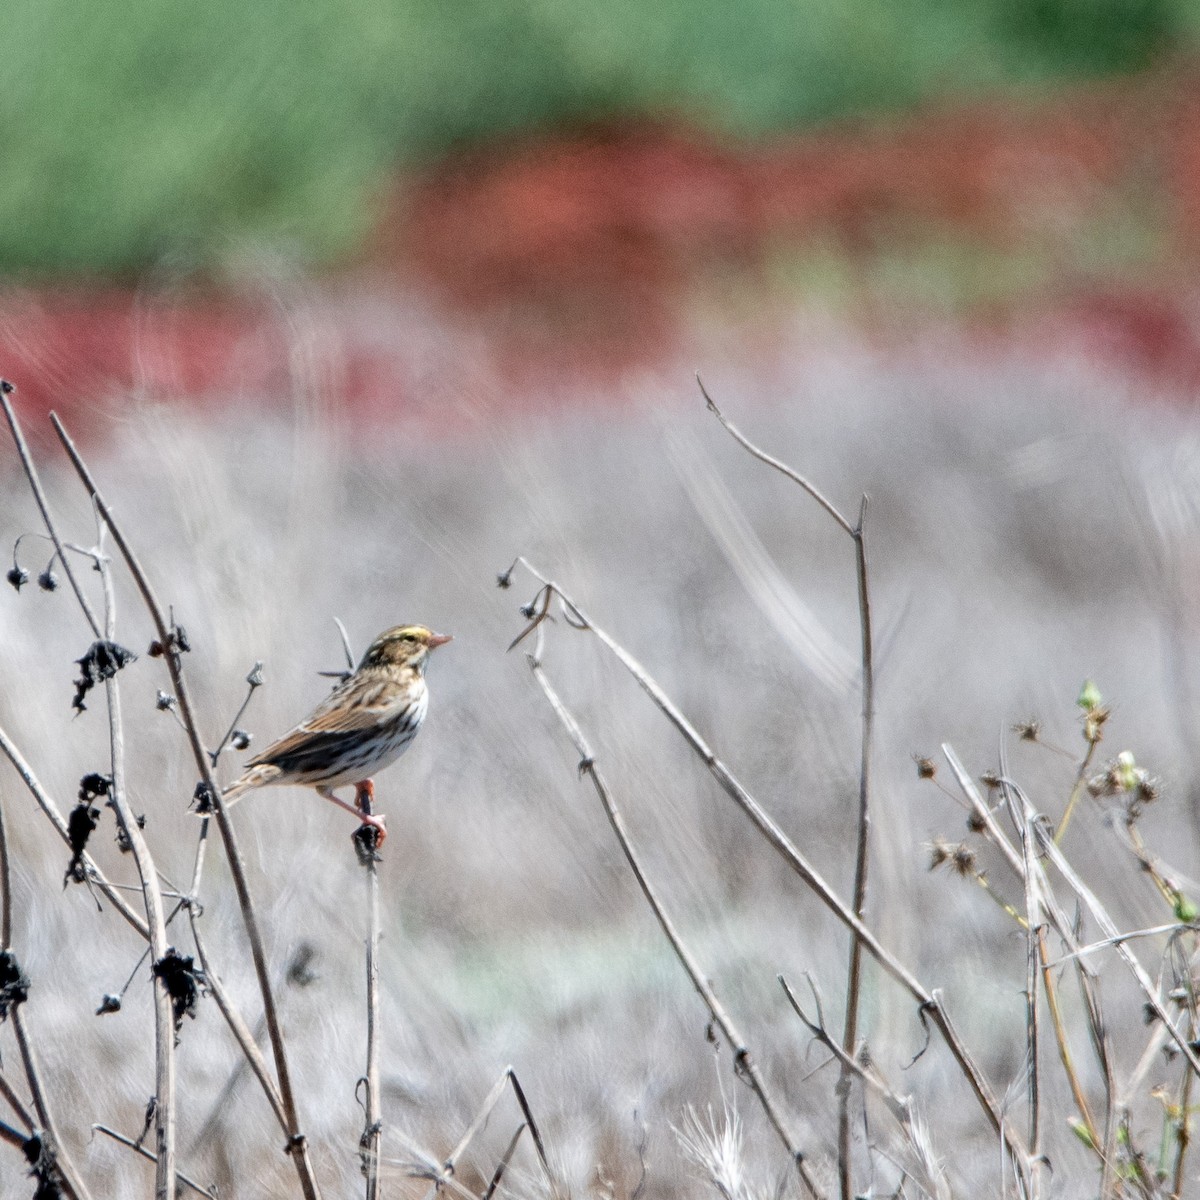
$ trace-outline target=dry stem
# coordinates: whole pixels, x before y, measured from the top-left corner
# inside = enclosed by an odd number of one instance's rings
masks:
[[[578,723],[567,709],[550,683],[537,655],[528,655],[530,668],[580,756],[579,771],[590,779],[637,882],[677,957],[731,1048],[735,1070],[745,1079],[757,1096],[770,1122],[786,1148],[809,1195],[818,1200],[822,1194],[806,1166],[806,1155],[784,1123],[779,1104],[767,1089],[740,1031],[734,1024],[699,965],[683,941],[649,881],[632,845],[622,816],[596,764],[594,756]]]
[[[895,956],[885,948],[847,903],[834,891],[714,752],[663,690],[634,657],[589,618],[555,583],[540,573],[522,556],[512,566],[522,565],[542,584],[538,595],[525,611],[532,614],[524,631],[513,641],[514,646],[529,635],[547,618],[552,600],[558,596],[568,625],[591,632],[618,659],[696,753],[726,793],[830,912],[858,938],[883,969],[917,1001],[921,1014],[933,1021],[995,1131],[1001,1136],[1023,1178],[1028,1170],[1027,1153],[1022,1139],[1004,1115],[992,1089],[953,1026],[938,994],[927,990]]]
[[[214,809],[249,940],[274,1056],[280,1096],[288,1121],[288,1143],[284,1150],[293,1157],[306,1200],[319,1200],[320,1191],[308,1157],[307,1139],[300,1129],[282,1035],[268,973],[262,939],[238,843],[200,734],[175,639],[176,629],[169,623],[148,579],[73,442],[57,415],[50,413],[51,422],[76,471],[120,551],[153,620],[195,762],[198,771]]]
[[[750,442],[722,413],[697,374],[698,386],[708,405],[725,429],[754,457],[784,474],[809,494],[852,539],[854,547],[861,640],[862,694],[859,802],[852,909],[860,921],[865,917],[868,883],[871,816],[871,778],[874,714],[874,662],[871,611],[865,532],[868,497],[863,494],[858,520],[854,526],[807,478]],[[841,1200],[852,1200],[854,1193],[851,1156],[850,1082],[853,1074],[843,1060],[837,1089],[838,1109],[839,1180]],[[862,939],[856,932],[852,937],[849,957],[842,1048],[852,1059],[857,1049],[862,983]]]

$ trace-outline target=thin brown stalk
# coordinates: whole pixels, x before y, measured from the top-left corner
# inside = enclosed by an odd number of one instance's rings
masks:
[[[208,957],[203,939],[200,935],[195,910],[189,907],[188,913],[194,942],[208,988],[216,1001],[247,1062],[258,1080],[284,1134],[289,1132],[288,1119],[283,1107],[278,1088],[270,1075],[266,1062],[241,1014],[234,1006],[222,981]]]
[[[1058,997],[1058,987],[1054,977],[1053,965],[1050,960],[1048,942],[1045,926],[1037,929],[1038,951],[1043,987],[1047,1002],[1047,1009],[1055,1035],[1059,1056],[1075,1102],[1090,1143],[1097,1153],[1101,1153],[1101,1139],[1073,1059]]]
[[[288,1119],[288,1142],[285,1149],[295,1163],[305,1200],[318,1200],[320,1191],[308,1157],[306,1137],[300,1129],[280,1023],[269,978],[264,947],[248,885],[244,862],[200,733],[175,638],[175,629],[167,620],[151,584],[74,443],[56,413],[49,417],[67,454],[122,555],[155,626],[180,713],[198,772],[214,810],[250,945],[273,1053],[281,1100]]]
[[[521,1136],[528,1126],[524,1123],[518,1126],[497,1165],[486,1190],[483,1195],[482,1200],[491,1200],[500,1184],[518,1144]]]
[[[730,771],[658,684],[632,655],[590,619],[560,588],[520,556],[513,565],[523,565],[542,585],[539,595],[527,611],[533,613],[525,630],[514,641],[513,646],[528,636],[547,618],[552,598],[559,597],[568,623],[578,629],[590,631],[621,663],[700,758],[721,787],[793,870],[833,915],[855,935],[884,971],[907,991],[917,1003],[923,1018],[933,1021],[994,1130],[1001,1136],[1023,1178],[1027,1170],[1027,1154],[1021,1137],[1002,1112],[994,1092],[955,1029],[938,993],[929,991],[877,938],[852,909],[832,888]]]
[[[1087,1015],[1089,1035],[1105,1080],[1105,1121],[1103,1138],[1101,1196],[1105,1197],[1111,1181],[1117,1132],[1116,1113],[1117,1090],[1111,1046],[1096,976],[1079,955],[1080,947],[1071,922],[1056,899],[1039,861],[1035,859],[1040,877],[1041,893],[1046,911],[1057,934],[1075,957],[1076,976]],[[1018,879],[1023,879],[1025,868],[1024,862],[996,821],[974,782],[949,744],[942,744],[942,751],[976,819],[994,846],[999,849]]]
[[[862,496],[858,520],[854,525],[804,476],[752,443],[723,414],[697,374],[699,388],[709,408],[732,437],[755,458],[785,475],[816,501],[852,540],[854,547],[861,642],[862,690],[860,780],[852,911],[862,921],[867,904],[871,817],[871,775],[874,717],[874,659],[865,524],[869,497]],[[861,1000],[863,942],[856,932],[851,939],[848,968],[842,1047],[851,1058],[857,1052]],[[852,1176],[850,1090],[852,1074],[843,1062],[837,1088],[838,1106],[839,1183],[841,1200],[852,1200],[855,1193]]]
[[[9,951],[12,945],[12,924],[11,877],[8,846],[3,803],[0,798],[0,950]]]
[[[35,1129],[35,1124],[34,1118],[1,1069],[0,1071],[0,1097],[4,1098],[14,1113],[24,1124],[31,1133]]]
[[[731,1048],[735,1070],[752,1088],[769,1120],[786,1149],[809,1196],[819,1200],[822,1194],[807,1165],[807,1156],[785,1124],[778,1103],[768,1090],[740,1031],[733,1022],[692,953],[683,941],[647,876],[633,847],[623,818],[604,780],[583,732],[550,683],[538,657],[528,655],[530,668],[553,710],[566,730],[580,757],[579,771],[590,779],[637,882],[674,952]]]
[[[23,1151],[28,1139],[26,1135],[21,1134],[20,1131],[0,1119],[0,1140],[5,1141]]]
[[[152,960],[156,965],[165,959],[168,951],[164,902],[154,861],[140,827],[128,803],[126,791],[125,752],[119,684],[117,676],[105,680],[110,738],[111,785],[109,799],[132,852],[140,879],[146,914]],[[155,1006],[155,1047],[156,1075],[154,1118],[155,1126],[156,1200],[173,1200],[176,1195],[176,1143],[177,1121],[175,1054],[175,1031],[172,999],[165,980],[155,972],[153,982]],[[97,561],[101,570],[105,600],[105,638],[115,640],[116,609],[113,584],[108,564]]]
[[[855,867],[852,902],[854,914],[862,921],[865,917],[867,899],[871,819],[871,790],[874,716],[874,676],[871,610],[864,525],[869,501],[864,494],[857,524],[853,532],[860,615],[862,671],[862,710],[860,784]],[[853,935],[850,950],[842,1047],[852,1057],[857,1050],[861,998],[863,945],[861,938]],[[839,1107],[839,1165],[842,1200],[853,1200],[855,1193],[852,1181],[850,1154],[851,1147],[850,1074],[844,1063],[838,1089]]]
[[[102,1124],[95,1124],[93,1130],[100,1133],[133,1150],[142,1157],[151,1161],[155,1161],[155,1155],[138,1142],[121,1133]],[[218,1200],[217,1194],[200,1185],[180,1171],[176,1177],[178,1182],[197,1194],[212,1200]]]
[[[519,1107],[529,1128],[544,1175],[554,1194],[558,1195],[558,1185],[549,1163],[544,1141],[522,1086],[511,1064],[506,1072]]]
[[[1191,1097],[1194,1085],[1195,1076],[1193,1072],[1185,1071],[1180,1088],[1176,1134],[1177,1152],[1173,1175],[1171,1196],[1173,1200],[1182,1200],[1185,1177],[1185,1165],[1191,1141],[1190,1131],[1191,1121]],[[1195,1022],[1192,1022],[1192,1036],[1194,1041],[1196,1031]]]
[[[1037,938],[1042,926],[1042,907],[1034,859],[1033,836],[1026,814],[1020,811],[1010,788],[1002,783],[1001,790],[1020,840],[1025,901],[1026,969],[1026,1073],[1028,1102],[1030,1165],[1028,1193],[1030,1200],[1036,1200],[1040,1194],[1041,1153],[1040,1022]],[[1000,750],[1002,776],[1008,773],[1003,738]]]
[[[363,1169],[366,1179],[366,1200],[380,1200],[380,1163],[382,1131],[379,1040],[380,1028],[379,962],[380,932],[379,882],[374,851],[368,851],[367,871],[367,905],[369,926],[366,951],[367,1024],[365,1125],[360,1144]],[[364,799],[364,809],[370,804]]]
[[[49,1105],[38,1062],[25,1021],[22,1003],[11,1007],[9,1018],[13,1028],[33,1105],[42,1134],[49,1139],[55,1161],[71,1200],[91,1200],[90,1195],[68,1154],[55,1126]]]
[[[707,391],[701,378],[697,374],[697,383],[708,407],[731,435],[753,456],[784,475],[808,493],[849,536],[855,537],[855,529],[842,513],[808,480],[786,464],[762,450],[749,441],[724,415]]]
[[[1061,845],[1072,816],[1083,793],[1087,773],[1095,753],[1099,740],[1089,740],[1087,749],[1079,764],[1066,807],[1054,836],[1055,844]]]

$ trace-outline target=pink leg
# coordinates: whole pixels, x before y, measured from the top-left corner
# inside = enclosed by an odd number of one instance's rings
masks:
[[[355,815],[364,824],[374,827],[378,833],[377,845],[382,845],[386,837],[385,818],[381,815],[374,815],[339,798],[329,787],[317,787],[317,791],[321,796]],[[356,785],[356,801],[362,794],[362,790],[365,786],[370,788],[370,794],[373,798],[373,783],[365,780],[363,784]]]

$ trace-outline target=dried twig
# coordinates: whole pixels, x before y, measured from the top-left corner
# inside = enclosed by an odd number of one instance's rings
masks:
[[[1103,1141],[1096,1141],[1095,1126],[1089,1116],[1084,1118],[1093,1146],[1099,1147],[1103,1173],[1100,1195],[1105,1196],[1111,1172],[1117,1127],[1115,1117],[1117,1093],[1112,1050],[1096,978],[1088,965],[1078,956],[1079,944],[1071,922],[1056,899],[1039,861],[1034,859],[1040,878],[1040,891],[1045,910],[1057,934],[1076,957],[1076,975],[1086,1010],[1089,1034],[1105,1081],[1106,1111]],[[942,744],[942,751],[969,805],[974,821],[1003,856],[1019,880],[1024,879],[1025,863],[998,824],[976,785],[949,744]],[[1061,1022],[1055,1022],[1056,1034],[1059,1038],[1059,1051],[1074,1092],[1082,1098],[1082,1087],[1074,1071]],[[1045,950],[1040,950],[1043,978],[1048,974],[1049,966]],[[1088,1110],[1085,1103],[1081,1108],[1081,1118]]]
[[[911,1097],[899,1095],[873,1066],[846,1052],[844,1048],[829,1032],[826,1025],[820,995],[812,978],[807,977],[816,1010],[815,1019],[809,1017],[802,1007],[790,984],[783,975],[778,975],[778,980],[792,1008],[814,1038],[834,1056],[846,1071],[860,1079],[865,1086],[879,1097],[902,1129],[911,1151],[926,1172],[931,1190],[940,1195],[946,1192],[940,1168],[925,1139],[916,1127]]]
[[[44,789],[31,767],[4,729],[0,727],[0,750],[9,760],[43,813],[50,821],[66,845],[71,846],[68,826],[57,804]],[[149,940],[149,929],[144,919],[133,910],[99,868],[87,852],[80,857],[88,882],[97,887],[126,921],[144,939]]]
[[[15,390],[8,381],[0,380],[0,401],[28,482],[60,561],[78,601],[81,610],[96,640],[101,638],[101,625],[76,576],[51,518],[45,494],[34,462],[8,396]]]
[[[109,799],[135,859],[143,894],[149,939],[155,963],[161,960],[167,951],[163,901],[154,862],[125,796],[124,745],[118,680],[112,672],[105,679],[109,723],[112,778]],[[174,1034],[171,1001],[164,979],[154,979],[156,1054],[156,1196],[161,1200],[173,1200],[175,1193],[175,1101]],[[103,634],[98,626],[96,616],[67,559],[32,457],[8,398],[0,388],[0,398],[28,482],[63,568],[70,580],[81,610],[97,640],[115,643],[115,599],[107,559],[97,550],[93,560],[103,579],[105,611]]]
[[[633,848],[622,816],[606,784],[583,732],[550,683],[541,664],[540,654],[527,655],[530,668],[553,710],[566,730],[580,756],[579,771],[590,779],[637,882],[677,957],[731,1048],[735,1070],[751,1087],[792,1160],[808,1194],[817,1200],[823,1195],[807,1166],[807,1156],[784,1121],[779,1103],[768,1089],[739,1029],[733,1022],[698,963],[682,939],[647,876]]]
[[[575,628],[591,632],[629,672],[702,761],[724,791],[831,913],[862,941],[864,947],[883,969],[915,999],[923,1018],[933,1021],[995,1131],[1001,1135],[1023,1176],[1027,1169],[1027,1154],[1021,1137],[1004,1115],[995,1094],[953,1026],[939,995],[926,989],[908,969],[893,955],[824,879],[734,775],[641,664],[612,637],[592,622],[572,599],[521,556],[499,579],[506,584],[511,578],[511,570],[520,564],[542,584],[538,594],[524,610],[529,622],[512,644],[516,646],[548,618],[552,599],[559,598],[566,623]]]
[[[1038,940],[1041,929],[1042,903],[1039,885],[1039,876],[1034,859],[1033,835],[1026,814],[1020,811],[1010,788],[1002,783],[1001,790],[1020,840],[1025,901],[1026,969],[1026,1073],[1029,1116],[1029,1133],[1030,1167],[1028,1186],[1029,1200],[1036,1200],[1040,1194],[1041,1150],[1041,1099],[1039,1055],[1040,1043],[1039,1031],[1040,1019],[1038,976],[1039,961]],[[1001,777],[1007,776],[1006,751],[1002,735],[1000,746]]]
[[[523,1122],[517,1128],[511,1138],[508,1146],[497,1164],[487,1188],[483,1195],[482,1200],[491,1200],[501,1182],[522,1135],[528,1126]]]
[[[289,1133],[289,1123],[277,1086],[271,1077],[265,1061],[245,1021],[234,1006],[220,977],[213,967],[207,953],[197,925],[197,918],[194,908],[189,907],[189,915],[194,943],[204,972],[207,985],[215,999],[248,1064],[258,1080],[284,1133]]]
[[[125,779],[125,752],[118,679],[115,675],[105,680],[110,736],[111,783],[109,799],[134,858],[143,893],[152,959],[157,966],[168,954],[164,903],[155,864],[139,824],[127,801]],[[176,1193],[176,1115],[175,1029],[172,999],[166,979],[154,970],[156,1083],[154,1113],[156,1152],[156,1200],[174,1200]],[[114,642],[116,616],[114,587],[108,564],[98,557],[97,564],[101,570],[105,600],[105,638]]]
[[[169,623],[146,575],[61,420],[52,412],[50,420],[76,471],[117,544],[155,626],[162,659],[166,664],[198,773],[217,820],[248,937],[274,1056],[281,1100],[288,1120],[288,1143],[285,1149],[293,1158],[306,1200],[318,1200],[320,1193],[309,1157],[307,1139],[300,1129],[283,1040],[267,968],[266,957],[241,853],[202,739],[182,667],[179,629],[173,622]]]
[[[360,1153],[366,1184],[366,1200],[379,1200],[380,1178],[379,1170],[382,1138],[381,1094],[379,1050],[380,1017],[379,958],[381,928],[377,860],[374,847],[378,832],[365,826],[362,835],[364,865],[367,877],[368,934],[366,948],[366,979],[367,1027],[364,1128],[360,1140]],[[360,796],[360,804],[365,815],[370,815],[371,803],[364,791]]]
[[[697,374],[697,382],[708,407],[724,427],[751,455],[785,475],[813,498],[850,537],[854,545],[861,642],[862,695],[859,798],[852,910],[861,921],[865,916],[868,884],[871,817],[871,787],[874,715],[874,658],[865,526],[869,498],[863,494],[857,524],[852,524],[812,483],[791,468],[750,442],[723,414]],[[852,1176],[850,1094],[851,1072],[843,1061],[838,1086],[838,1157],[841,1200],[852,1200],[855,1193]],[[857,1050],[862,984],[862,939],[856,934],[852,935],[848,969],[842,1049],[852,1058]]]
[[[143,1157],[151,1161],[155,1161],[155,1155],[137,1141],[103,1124],[97,1124],[92,1127],[95,1132],[101,1133],[123,1145],[128,1147]],[[197,1183],[182,1172],[178,1172],[176,1178],[178,1182],[197,1194],[207,1198],[207,1200],[219,1200],[217,1194]]]

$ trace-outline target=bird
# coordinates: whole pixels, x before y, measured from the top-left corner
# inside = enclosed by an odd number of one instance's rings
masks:
[[[322,797],[356,815],[362,823],[377,830],[376,844],[381,845],[386,836],[385,817],[371,812],[374,795],[373,775],[390,765],[407,750],[425,719],[429,699],[424,675],[430,652],[452,640],[451,635],[439,634],[422,625],[400,625],[382,632],[370,645],[356,669],[333,689],[309,716],[245,764],[242,774],[222,792],[227,809],[250,790],[265,786],[296,785],[313,787]],[[354,805],[336,796],[335,787],[355,786]]]

